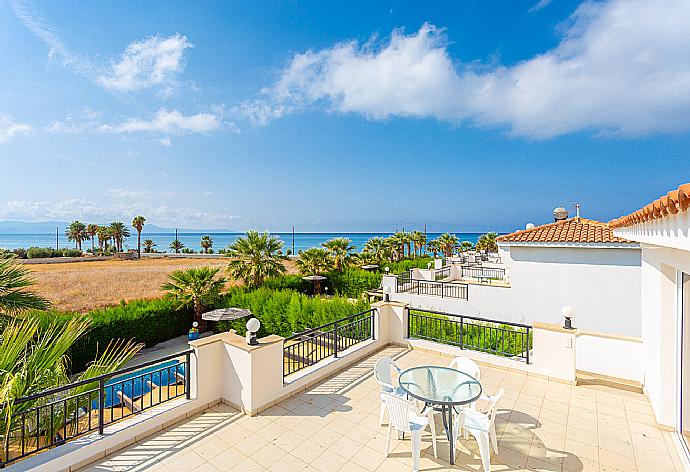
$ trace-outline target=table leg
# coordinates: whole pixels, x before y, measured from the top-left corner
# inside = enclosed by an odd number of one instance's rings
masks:
[[[453,407],[446,405],[442,405],[442,416],[444,428],[445,429],[449,444],[449,463],[454,466],[454,451],[455,443],[454,445],[453,424],[453,419],[452,415],[453,411]]]

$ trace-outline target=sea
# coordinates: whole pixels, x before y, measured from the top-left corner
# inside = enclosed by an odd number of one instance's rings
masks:
[[[320,246],[324,242],[335,237],[345,237],[351,239],[356,250],[360,251],[368,239],[376,236],[387,237],[393,233],[367,233],[327,232],[293,233],[278,232],[270,234],[277,236],[283,241],[285,250],[290,249],[294,252]],[[68,242],[63,233],[56,236],[55,232],[26,234],[0,234],[0,247],[5,249],[28,248],[32,246],[47,247],[71,248],[75,247],[74,242]],[[184,245],[197,251],[201,250],[200,241],[202,236],[209,235],[213,240],[213,246],[214,252],[235,242],[243,233],[217,232],[180,232],[177,237]],[[167,247],[175,238],[175,232],[147,232],[145,229],[142,233],[142,240],[151,239],[157,244],[156,249],[160,252],[173,252]],[[454,233],[460,241],[468,241],[474,244],[482,233]],[[124,242],[125,249],[135,249],[137,244],[136,232]],[[428,241],[436,238],[442,233],[427,233]],[[86,250],[91,247],[91,243],[85,240],[82,244],[82,249]]]

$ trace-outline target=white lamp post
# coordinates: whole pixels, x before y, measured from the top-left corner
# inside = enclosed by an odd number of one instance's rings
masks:
[[[390,297],[391,289],[388,285],[387,287],[385,287],[383,291],[384,293],[384,300],[385,302],[389,302],[390,301]]]
[[[574,308],[570,306],[563,306],[561,312],[565,319],[564,329],[574,329],[572,325],[572,318],[575,312]]]
[[[247,331],[246,336],[247,343],[250,345],[257,345],[259,344],[257,339],[256,334],[260,328],[261,324],[257,318],[251,318],[246,324]]]

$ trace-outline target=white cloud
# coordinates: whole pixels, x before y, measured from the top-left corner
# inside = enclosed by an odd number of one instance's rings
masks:
[[[551,0],[539,0],[538,2],[531,7],[528,11],[531,12],[539,11],[547,6],[551,3]]]
[[[141,190],[130,190],[122,188],[114,188],[107,191],[105,195],[118,198],[141,198],[147,195],[148,192]]]
[[[5,115],[0,114],[0,143],[7,141],[19,134],[27,133],[32,130],[31,126],[23,123],[19,123],[14,121],[9,117]]]
[[[161,109],[149,120],[138,118],[133,118],[119,124],[109,125],[110,124],[101,125],[100,131],[104,132],[113,133],[148,132],[157,132],[174,134],[195,133],[207,133],[217,130],[221,125],[219,118],[215,114],[209,113],[200,113],[192,115],[184,115],[180,112],[176,110],[171,110]]]
[[[170,138],[169,137],[166,137],[158,139],[159,144],[160,144],[166,147],[170,147],[172,144],[172,142]]]
[[[57,220],[68,221],[78,219],[84,222],[92,222],[103,223],[116,220],[127,222],[135,215],[141,214],[145,216],[148,222],[166,226],[183,226],[197,228],[228,225],[236,222],[242,218],[238,216],[220,212],[208,211],[190,207],[161,204],[151,201],[133,200],[119,201],[114,196],[112,201],[106,204],[94,203],[91,199],[71,198],[54,201],[39,201],[17,200],[0,203],[0,220],[37,221]]]
[[[184,69],[183,55],[185,50],[193,46],[185,36],[178,33],[169,37],[154,36],[143,40],[131,43],[126,49],[117,63],[112,64],[111,70],[97,79],[98,83],[106,88],[124,92],[146,89],[152,87],[162,87],[162,93],[169,93],[175,82],[175,76]]]
[[[588,1],[579,7],[564,26],[562,39],[555,48],[511,66],[459,63],[449,56],[443,30],[427,24],[413,34],[394,31],[388,43],[377,45],[370,41],[362,45],[354,41],[337,44],[331,48],[294,55],[274,85],[262,91],[262,98],[240,104],[233,110],[258,124],[310,107],[326,106],[331,111],[362,114],[371,119],[398,117],[434,118],[457,123],[468,121],[480,126],[506,126],[513,135],[543,138],[584,130],[633,136],[661,132],[674,132],[690,130],[690,3],[685,0],[616,0],[605,3]]]
[[[15,15],[29,31],[30,31],[47,45],[49,49],[48,56],[49,61],[57,57],[60,58],[63,66],[69,66],[78,72],[83,73],[87,72],[91,67],[89,63],[83,58],[75,54],[66,47],[59,37],[58,32],[47,23],[43,17],[30,7],[27,3],[22,0],[10,0],[10,4]]]

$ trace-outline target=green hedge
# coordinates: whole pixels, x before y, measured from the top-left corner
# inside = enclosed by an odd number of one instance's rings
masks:
[[[17,249],[13,251],[19,258],[26,258],[30,259],[39,258],[68,257],[81,257],[83,253],[80,249],[66,248],[57,250],[50,248],[31,247],[27,250],[25,252],[23,248]]]
[[[362,299],[354,303],[346,298],[340,297],[324,298],[312,297],[290,290],[274,290],[263,288],[250,291],[240,287],[233,287],[220,304],[221,307],[238,307],[250,309],[253,315],[261,321],[261,328],[258,335],[263,336],[270,334],[285,336],[334,321],[369,309],[369,303]],[[241,336],[246,333],[246,319],[215,323],[214,332],[222,332],[234,328]]]
[[[181,310],[175,310],[171,302],[166,299],[159,299],[150,301],[138,300],[103,309],[91,311],[87,314],[92,320],[91,328],[86,334],[77,340],[70,350],[69,355],[71,362],[71,372],[78,372],[83,371],[89,362],[95,358],[97,353],[102,351],[113,338],[132,339],[144,343],[148,347],[187,333],[193,320],[193,315],[191,311]],[[76,315],[75,313],[50,310],[48,311],[34,311],[30,313],[37,316],[46,324],[56,320],[65,322]]]

